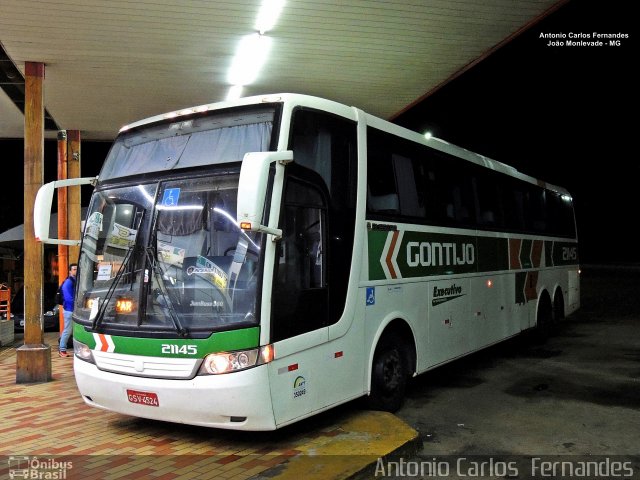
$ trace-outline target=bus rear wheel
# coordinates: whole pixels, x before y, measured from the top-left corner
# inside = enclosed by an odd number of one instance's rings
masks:
[[[541,295],[539,302],[537,316],[537,322],[535,330],[536,334],[536,340],[543,342],[547,340],[551,332],[553,317],[553,309],[549,295],[545,290]]]
[[[373,361],[371,383],[371,391],[367,401],[368,409],[395,412],[402,406],[408,378],[408,370],[403,352],[406,348],[402,339],[394,333],[383,337],[376,348]]]
[[[553,320],[556,325],[565,318],[564,307],[564,301],[562,292],[559,288],[554,297],[553,308]]]

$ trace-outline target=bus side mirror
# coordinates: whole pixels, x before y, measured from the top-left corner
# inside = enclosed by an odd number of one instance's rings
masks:
[[[80,240],[62,240],[49,238],[49,230],[51,215],[51,210],[54,191],[56,188],[90,184],[95,186],[98,177],[85,177],[83,178],[76,178],[61,180],[50,182],[41,186],[37,193],[34,206],[34,231],[36,239],[42,243],[72,245],[80,245]]]
[[[277,152],[250,152],[245,155],[242,162],[238,188],[237,217],[238,226],[243,230],[268,233],[278,237],[282,236],[282,231],[274,226],[266,226],[261,224],[264,212],[269,176],[269,170],[272,163],[276,163],[276,168],[283,168],[287,164],[293,161],[293,151],[279,151]]]

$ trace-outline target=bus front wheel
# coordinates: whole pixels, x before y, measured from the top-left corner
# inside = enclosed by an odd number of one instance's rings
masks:
[[[376,348],[372,366],[371,391],[366,403],[370,409],[394,412],[400,408],[403,402],[408,376],[408,370],[403,352],[405,349],[403,340],[395,334],[390,334],[383,337]]]

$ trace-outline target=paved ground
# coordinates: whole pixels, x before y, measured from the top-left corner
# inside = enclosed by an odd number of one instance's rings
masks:
[[[629,460],[635,465],[634,478],[640,479],[640,272],[628,271],[609,272],[586,268],[582,276],[582,309],[564,321],[552,337],[543,343],[520,337],[420,376],[411,383],[407,401],[397,415],[420,432],[424,447],[419,455],[405,460],[416,462],[443,460],[455,463],[458,459],[478,455],[480,460],[507,458],[530,465],[529,457],[556,456],[574,461],[583,458]],[[527,478],[527,468],[520,468],[519,478]],[[406,478],[402,475],[387,475],[388,478]]]

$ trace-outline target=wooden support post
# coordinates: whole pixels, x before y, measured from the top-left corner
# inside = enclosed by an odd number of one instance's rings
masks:
[[[67,187],[68,221],[68,238],[80,240],[81,232],[81,186]],[[80,134],[80,130],[67,130],[67,172],[68,178],[79,178],[81,171]],[[70,246],[68,253],[69,263],[77,263],[79,256],[79,246]],[[65,279],[68,272],[65,270]]]
[[[16,362],[16,383],[27,383],[48,381],[52,380],[51,355],[50,346],[44,344],[42,309],[43,271],[43,246],[35,240],[33,210],[36,194],[43,182],[44,170],[43,160],[44,148],[44,77],[45,67],[43,63],[25,62],[25,128],[24,135],[25,145],[24,168],[24,293],[25,298],[24,313],[25,320],[24,335],[24,345],[17,349]]]
[[[68,223],[67,200],[67,187],[62,187],[57,189],[58,211],[58,239],[68,239]],[[60,180],[67,179],[67,132],[62,130],[58,132],[57,178]],[[67,277],[69,260],[69,247],[66,245],[58,245],[58,284],[61,285]],[[59,308],[59,332],[62,333],[64,326],[63,308]]]

